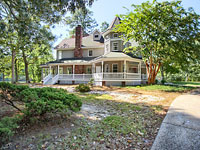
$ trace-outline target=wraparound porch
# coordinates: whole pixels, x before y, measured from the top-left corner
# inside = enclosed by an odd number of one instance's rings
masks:
[[[48,68],[44,69],[45,74],[43,75],[47,75],[43,78],[43,83],[46,84],[71,84],[86,83],[90,81],[92,79],[94,79],[94,84],[97,83],[96,85],[104,85],[106,81],[107,82],[135,82],[137,81],[140,85],[141,81],[146,81],[146,71],[145,67],[141,65],[141,61],[135,62],[136,61],[119,60],[121,61],[106,60],[108,61],[95,62],[83,64],[50,64]]]

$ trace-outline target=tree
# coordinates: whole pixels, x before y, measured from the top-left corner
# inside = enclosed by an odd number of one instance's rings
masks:
[[[59,22],[62,18],[62,17],[67,11],[74,12],[76,8],[79,8],[86,9],[86,6],[91,6],[94,0],[70,0],[66,2],[67,1],[47,0],[19,0],[21,1],[15,0],[3,0],[1,1],[0,2],[0,17],[1,23],[0,25],[1,29],[6,27],[7,26],[9,30],[8,29],[9,34],[16,33],[18,39],[14,42],[22,41],[23,38],[26,37],[27,41],[32,41],[34,37],[37,32],[35,32],[35,25],[32,24],[35,24],[41,25],[41,22],[47,24],[52,24],[56,22]],[[15,57],[18,49],[19,44],[15,48],[16,43],[11,43],[13,42],[11,39],[10,43],[6,42],[8,44],[7,46],[12,52],[12,83],[16,82],[15,81],[15,66],[14,68],[15,62]],[[2,20],[6,21],[4,22],[6,23],[2,23]],[[6,38],[6,36],[3,37]]]
[[[103,22],[102,23],[100,27],[101,31],[101,32],[105,32],[106,30],[109,26],[109,24],[105,21]]]
[[[125,51],[130,51],[134,53],[140,52],[142,55],[144,62],[145,60],[148,76],[148,84],[155,84],[155,79],[160,68],[165,59],[170,57],[171,60],[175,61],[180,64],[184,64],[191,59],[200,59],[199,44],[196,43],[200,38],[199,30],[200,31],[199,15],[195,13],[191,7],[187,12],[181,5],[181,1],[174,2],[158,2],[154,0],[153,3],[147,2],[143,3],[140,5],[133,5],[135,11],[131,11],[126,15],[120,15],[121,19],[121,23],[116,27],[116,31],[124,33],[123,38],[125,42],[132,40],[138,42],[139,46],[126,48]]]
[[[84,33],[86,36],[86,34],[90,34],[94,29],[94,28],[98,26],[98,24],[97,24],[95,19],[93,17],[92,19],[93,13],[93,12],[88,9],[83,10],[85,9],[80,8],[75,11],[75,13],[70,16],[66,17],[65,20],[66,24],[69,25],[69,26],[72,30],[70,34],[73,35],[74,35],[75,31],[75,27],[78,25],[81,25]]]

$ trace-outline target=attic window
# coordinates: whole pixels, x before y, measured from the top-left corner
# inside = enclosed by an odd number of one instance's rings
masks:
[[[99,34],[98,36],[97,34],[93,37],[98,38],[99,38]]]
[[[93,51],[91,50],[88,51],[88,56],[91,57],[93,56]]]

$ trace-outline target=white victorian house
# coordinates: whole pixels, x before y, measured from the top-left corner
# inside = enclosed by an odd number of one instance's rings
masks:
[[[41,65],[43,72],[43,84],[73,84],[86,83],[93,79],[94,79],[94,84],[99,86],[106,85],[137,85],[142,83],[146,83],[147,76],[146,75],[146,68],[140,56],[133,56],[133,54],[124,54],[123,50],[127,44],[124,45],[123,41],[120,37],[120,33],[112,32],[115,25],[120,23],[120,17],[115,17],[115,18],[107,30],[103,33],[101,33],[97,30],[94,31],[93,34],[83,37],[82,30],[81,26],[77,26],[75,36],[74,38],[66,39],[62,40],[59,45],[55,46],[57,57],[55,61],[51,61],[44,65]],[[129,43],[133,45],[138,43],[132,42]]]

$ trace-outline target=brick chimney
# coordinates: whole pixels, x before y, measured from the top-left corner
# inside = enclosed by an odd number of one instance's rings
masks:
[[[74,57],[78,58],[82,58],[83,56],[83,51],[81,47],[82,43],[82,38],[83,34],[81,25],[79,25],[76,27],[75,36],[75,44]]]

